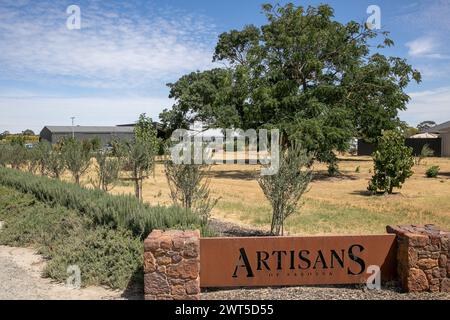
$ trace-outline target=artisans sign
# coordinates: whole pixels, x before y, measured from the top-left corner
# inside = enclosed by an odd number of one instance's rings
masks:
[[[395,275],[396,264],[395,235],[371,235],[367,236],[331,236],[309,237],[275,237],[253,238],[221,238],[201,239],[200,280],[201,287],[266,286],[331,284],[344,284],[363,283],[372,274],[367,270],[371,266],[378,266],[381,270],[381,277],[385,279],[392,279]]]

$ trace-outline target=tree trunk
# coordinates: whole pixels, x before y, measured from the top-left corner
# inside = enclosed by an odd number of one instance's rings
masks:
[[[136,178],[134,178],[135,188],[135,195],[137,199],[140,199],[140,193],[139,180]]]

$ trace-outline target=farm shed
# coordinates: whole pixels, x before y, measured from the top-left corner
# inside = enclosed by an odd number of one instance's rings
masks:
[[[411,147],[413,150],[414,155],[419,155],[424,145],[428,145],[434,152],[434,156],[439,157],[450,157],[450,121],[446,122],[426,130],[419,134],[406,139],[405,140],[405,145]],[[358,142],[358,155],[363,156],[372,154],[376,150],[376,146],[359,139]]]
[[[446,122],[426,130],[427,133],[430,133],[439,134],[439,135],[441,139],[441,153],[442,157],[450,157],[450,121]]]
[[[422,149],[426,144],[433,152],[435,157],[439,157],[443,156],[441,147],[442,143],[441,142],[441,138],[405,138],[405,145],[413,149],[413,155],[416,156],[420,155]],[[368,143],[361,139],[358,140],[357,152],[358,156],[370,156],[376,149],[376,144]]]
[[[64,138],[71,138],[72,134],[76,139],[83,141],[84,140],[89,140],[98,137],[101,141],[102,145],[106,145],[114,140],[132,140],[134,137],[134,128],[124,126],[122,127],[116,126],[46,126],[40,131],[40,141],[45,140],[53,144],[56,144]]]

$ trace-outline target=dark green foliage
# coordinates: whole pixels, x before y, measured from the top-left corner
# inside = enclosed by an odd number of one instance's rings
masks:
[[[406,147],[404,144],[404,137],[399,131],[386,131],[380,139],[379,139],[377,151],[373,154],[374,168],[374,174],[369,184],[368,190],[374,192],[381,191],[390,194],[393,192],[393,188],[401,188],[406,179],[413,175],[412,168],[414,164],[414,159],[412,155],[412,148]]]
[[[431,166],[431,167],[427,169],[426,174],[427,177],[430,178],[436,178],[438,176],[440,169],[440,167],[438,166]]]
[[[284,223],[287,218],[296,212],[299,200],[306,191],[309,183],[312,177],[312,171],[309,167],[313,156],[300,146],[300,144],[294,143],[286,150],[281,154],[279,169],[277,173],[273,175],[261,176],[258,181],[261,188],[272,207],[272,214],[271,233],[277,235],[283,235],[284,231]]]
[[[22,135],[27,136],[33,136],[35,135],[34,131],[30,130],[32,129],[27,129],[23,131],[22,130]]]
[[[29,173],[4,168],[0,168],[0,185],[9,186],[22,192],[32,194],[39,200],[44,202],[63,206],[77,211],[81,214],[91,218],[95,224],[105,225],[114,228],[122,228],[130,230],[135,236],[146,237],[154,229],[166,229],[178,227],[183,228],[198,228],[201,224],[197,215],[189,210],[175,207],[164,207],[158,206],[152,207],[139,201],[134,197],[126,195],[115,196],[100,190],[89,190],[76,185],[33,175]]]
[[[436,123],[437,122],[428,120],[429,121],[424,121],[420,123],[417,126],[417,130],[418,128],[419,132],[423,132],[437,125],[436,124]]]
[[[327,5],[306,8],[289,3],[283,6],[264,5],[263,9],[267,22],[260,27],[249,25],[240,30],[232,30],[220,35],[214,54],[214,60],[226,64],[226,68],[195,72],[184,76],[170,86],[170,97],[176,101],[171,110],[166,110],[159,116],[167,129],[186,128],[196,120],[201,120],[210,127],[247,129],[278,128],[285,137],[282,148],[287,148],[292,140],[300,141],[305,149],[314,152],[316,159],[332,164],[337,161],[333,151],[346,151],[351,137],[361,138],[374,143],[384,130],[395,129],[401,125],[397,112],[405,110],[409,97],[404,90],[412,80],[421,81],[420,73],[415,70],[402,58],[384,56],[371,50],[371,46],[387,47],[393,44],[387,33],[369,29],[353,20],[343,25],[334,18],[334,10]]]

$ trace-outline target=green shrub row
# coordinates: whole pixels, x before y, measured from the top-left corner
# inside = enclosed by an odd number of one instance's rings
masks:
[[[135,236],[146,237],[153,229],[186,228],[199,228],[202,224],[197,215],[189,210],[176,207],[150,206],[139,201],[131,195],[111,195],[103,191],[87,189],[76,185],[20,171],[7,168],[0,168],[0,185],[11,187],[24,193],[32,194],[40,201],[54,205],[58,205],[75,210],[91,218],[95,224],[116,228],[121,227],[131,231]]]
[[[143,243],[139,238],[133,236],[129,230],[115,229],[93,225],[90,218],[81,216],[77,211],[60,206],[50,206],[39,201],[32,195],[23,193],[10,188],[0,186],[0,220],[6,222],[0,233],[0,244],[18,247],[33,247],[46,258],[47,262],[44,270],[44,276],[63,282],[69,277],[68,266],[75,265],[80,267],[82,286],[101,285],[124,290],[130,284],[141,284],[143,275],[142,257]]]

